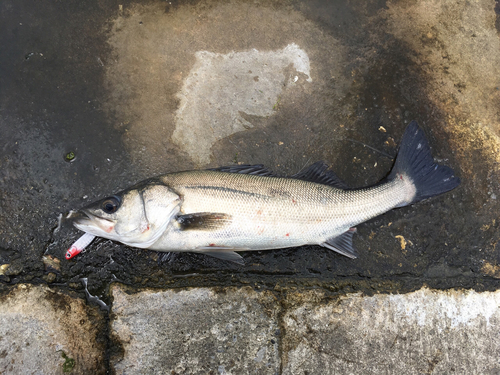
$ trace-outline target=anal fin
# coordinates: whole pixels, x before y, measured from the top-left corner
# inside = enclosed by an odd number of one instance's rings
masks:
[[[245,265],[243,258],[233,250],[243,251],[249,249],[237,249],[225,247],[211,246],[203,247],[196,248],[193,252],[199,253],[211,256],[219,259],[233,262],[241,265]]]
[[[350,228],[349,230],[339,236],[332,238],[321,244],[322,246],[339,253],[352,259],[359,257],[357,251],[354,247],[352,242],[353,236],[356,231],[356,228]]]

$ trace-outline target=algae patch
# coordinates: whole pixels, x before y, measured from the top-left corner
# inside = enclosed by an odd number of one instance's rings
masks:
[[[66,373],[70,373],[74,368],[76,363],[74,359],[70,357],[68,357],[64,351],[61,351],[61,355],[64,359],[65,361],[62,366],[63,366],[63,372]]]

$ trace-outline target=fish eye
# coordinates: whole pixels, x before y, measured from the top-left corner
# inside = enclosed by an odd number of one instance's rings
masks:
[[[106,213],[111,214],[117,211],[121,204],[121,199],[117,196],[113,196],[108,198],[107,198],[103,201],[101,205],[101,209]]]

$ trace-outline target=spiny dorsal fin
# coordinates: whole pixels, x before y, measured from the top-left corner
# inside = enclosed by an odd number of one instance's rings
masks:
[[[297,179],[329,185],[341,189],[348,189],[349,187],[333,172],[328,170],[329,166],[323,161],[320,161],[313,164],[306,169],[298,173],[291,176],[291,178]],[[248,174],[257,176],[278,177],[275,173],[261,164],[256,165],[243,165],[227,166],[210,169],[208,170],[230,173]]]
[[[339,236],[332,238],[321,244],[321,246],[325,247],[329,249],[337,252],[352,259],[357,258],[358,254],[352,243],[353,235],[356,231],[356,228],[350,228],[349,230]]]
[[[255,165],[243,165],[225,166],[217,168],[210,169],[208,170],[230,173],[248,174],[253,175],[261,176],[276,177],[276,174],[272,171],[268,169],[261,164]]]
[[[199,213],[195,213],[191,214],[179,215],[176,218],[181,230],[216,230],[230,224],[232,220],[232,216],[222,213],[214,213],[203,212]]]
[[[290,177],[297,179],[329,185],[341,189],[348,189],[348,186],[332,171],[328,170],[329,166],[323,161],[318,161],[310,166],[306,169]]]

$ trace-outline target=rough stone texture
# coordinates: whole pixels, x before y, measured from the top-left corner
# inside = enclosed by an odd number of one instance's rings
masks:
[[[12,289],[10,293],[0,298],[0,374],[45,374],[49,375],[66,373],[77,374],[104,374],[105,370],[103,357],[105,348],[103,342],[98,340],[98,334],[103,328],[104,321],[94,308],[87,307],[85,302],[79,299],[75,299],[44,286],[33,286],[21,284]]]
[[[327,303],[306,303],[288,311],[284,317],[285,336],[283,340],[284,350],[284,374],[487,374],[499,374],[500,338],[498,334],[500,327],[500,292],[448,291],[438,291],[425,289],[403,295],[376,295],[368,298],[358,295],[348,295]]]
[[[123,358],[114,358],[112,365],[117,374],[151,374],[155,373],[190,374],[206,374],[210,373],[227,374],[275,374],[279,372],[280,363],[278,352],[279,329],[277,319],[278,309],[275,298],[268,292],[257,293],[250,288],[238,288],[216,289],[204,288],[162,291],[146,290],[129,296],[121,285],[113,285],[112,292],[114,300],[112,309],[113,315],[112,330],[123,347]]]

